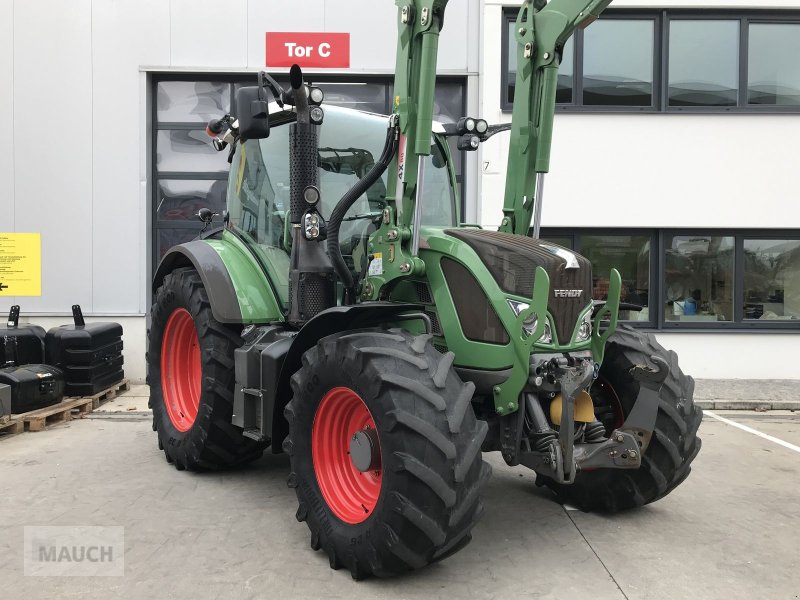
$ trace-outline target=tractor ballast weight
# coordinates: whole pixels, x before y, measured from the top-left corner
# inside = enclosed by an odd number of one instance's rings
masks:
[[[216,149],[229,149],[228,209],[221,226],[169,251],[156,272],[149,338],[148,375],[159,446],[178,469],[214,469],[249,462],[266,450],[290,454],[289,484],[298,497],[297,519],[309,524],[312,548],[326,550],[332,567],[347,566],[354,577],[392,575],[440,560],[466,545],[483,510],[478,492],[491,473],[480,452],[499,451],[508,465],[525,465],[562,500],[586,510],[616,511],[658,500],[684,481],[701,444],[696,434],[703,412],[692,403],[693,382],[653,337],[617,324],[622,283],[618,270],[609,271],[607,297],[594,300],[591,263],[575,252],[539,238],[544,175],[548,171],[558,69],[564,45],[575,30],[594,21],[611,0],[525,0],[515,24],[518,65],[512,124],[494,125],[468,117],[447,125],[432,120],[438,41],[448,0],[398,0],[398,40],[393,113],[389,118],[323,105],[323,91],[304,82],[300,68],[292,67],[288,91],[262,71],[257,86],[238,89],[235,113],[208,124]],[[459,225],[456,178],[446,137],[458,135],[458,149],[473,150],[497,132],[511,129],[511,140],[503,214],[499,232]],[[207,228],[214,216],[200,211]]]

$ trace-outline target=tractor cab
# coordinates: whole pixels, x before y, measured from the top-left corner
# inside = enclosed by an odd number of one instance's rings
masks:
[[[289,222],[291,180],[289,146],[289,126],[296,118],[294,111],[282,110],[273,104],[275,111],[270,114],[271,131],[268,138],[237,142],[232,156],[227,191],[227,205],[229,224],[271,268],[267,271],[284,307],[288,301],[288,281],[291,241]],[[324,124],[320,129],[318,164],[321,216],[326,220],[341,197],[373,167],[383,149],[389,117],[335,106],[326,106]],[[453,163],[442,125],[434,122],[431,153],[427,160],[423,192],[422,222],[427,226],[451,227],[457,224],[458,194]],[[355,278],[368,267],[368,239],[377,228],[386,205],[388,170],[361,195],[346,213],[339,231],[339,239],[343,257]]]

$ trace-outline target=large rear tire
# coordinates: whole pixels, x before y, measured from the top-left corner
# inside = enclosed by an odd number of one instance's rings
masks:
[[[478,493],[492,470],[481,458],[481,445],[487,433],[487,423],[476,420],[471,405],[475,385],[462,382],[452,366],[453,353],[439,354],[431,345],[429,336],[413,336],[401,330],[364,330],[328,336],[303,355],[303,366],[291,379],[293,395],[285,410],[290,430],[283,449],[291,456],[290,487],[295,488],[298,501],[297,520],[306,522],[311,532],[311,548],[326,550],[332,568],[347,567],[356,580],[372,575],[385,577],[422,567],[452,554],[470,542],[472,529],[483,512]],[[373,453],[360,456],[362,467],[358,467],[356,433]]]
[[[607,433],[622,423],[632,409],[639,391],[639,385],[630,374],[630,368],[636,364],[656,367],[649,358],[654,355],[664,358],[670,367],[670,374],[662,386],[655,429],[649,445],[642,457],[642,466],[637,470],[603,469],[578,472],[573,485],[559,484],[547,477],[537,476],[537,482],[552,488],[560,501],[577,507],[585,511],[614,512],[639,507],[663,498],[684,481],[691,471],[691,464],[701,448],[701,439],[696,435],[702,419],[702,409],[693,403],[694,380],[681,371],[676,353],[664,349],[651,334],[644,333],[623,325],[609,339],[598,379],[591,390],[598,419],[606,425]]]
[[[151,312],[151,326],[149,332],[148,362],[149,404],[153,411],[153,429],[157,432],[159,448],[164,451],[166,459],[179,470],[206,470],[235,466],[261,457],[264,446],[244,437],[241,429],[231,425],[234,379],[234,351],[242,342],[236,329],[217,322],[213,317],[208,297],[199,274],[193,268],[179,268],[168,274],[156,293]]]

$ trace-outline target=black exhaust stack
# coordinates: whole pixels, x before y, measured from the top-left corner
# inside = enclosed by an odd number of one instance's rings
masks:
[[[288,323],[300,326],[322,311],[336,305],[336,293],[334,268],[325,250],[325,224],[319,211],[318,148],[318,126],[311,122],[307,92],[300,67],[294,64],[289,72],[297,119],[290,127],[290,221],[292,242],[289,279],[289,304]]]

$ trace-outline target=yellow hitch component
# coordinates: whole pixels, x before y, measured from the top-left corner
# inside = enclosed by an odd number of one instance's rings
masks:
[[[585,391],[581,391],[575,399],[574,406],[574,422],[590,423],[595,420],[594,406],[590,395]],[[561,394],[557,394],[550,403],[550,415],[552,423],[560,426],[563,406],[563,403]]]

